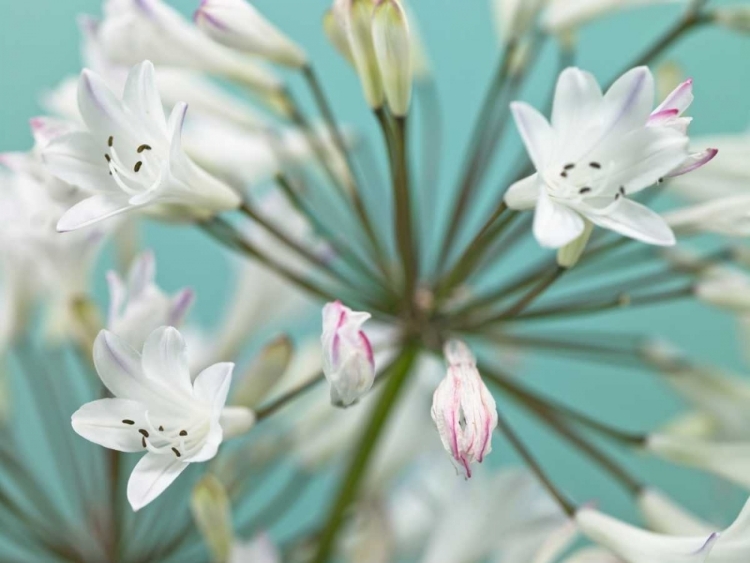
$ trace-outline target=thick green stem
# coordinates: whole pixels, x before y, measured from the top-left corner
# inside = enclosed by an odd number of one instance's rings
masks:
[[[337,537],[343,523],[346,511],[356,499],[361,483],[365,476],[369,462],[376,448],[380,436],[406,382],[417,351],[413,345],[408,344],[389,369],[388,380],[375,406],[368,424],[358,444],[325,525],[321,533],[316,554],[311,563],[330,563],[336,544]]]

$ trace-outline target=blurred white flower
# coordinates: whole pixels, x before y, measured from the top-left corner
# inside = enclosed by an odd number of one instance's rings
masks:
[[[457,467],[469,479],[472,474],[471,465],[476,462],[480,463],[491,451],[492,434],[496,428],[498,420],[496,404],[492,395],[482,380],[476,365],[476,361],[472,353],[463,342],[452,340],[445,345],[444,354],[448,367],[446,376],[435,390],[431,414],[445,449],[449,452]]]
[[[194,299],[192,290],[184,289],[171,296],[164,293],[155,283],[156,265],[152,251],[146,251],[137,257],[131,266],[125,281],[114,270],[107,273],[107,281],[109,288],[110,300],[107,329],[126,342],[132,348],[141,349],[147,337],[160,326],[180,326]]]
[[[648,527],[653,531],[664,534],[688,536],[709,536],[715,531],[713,527],[695,517],[658,490],[646,488],[637,495],[636,503]]]
[[[251,540],[246,542],[235,541],[229,558],[228,563],[281,563],[282,559],[280,553],[267,534],[261,533]]]
[[[194,17],[197,26],[214,40],[228,47],[262,57],[279,64],[295,68],[304,67],[308,62],[304,51],[264,17],[254,6],[244,0],[203,0]]]
[[[614,552],[627,563],[741,563],[750,559],[750,542],[748,533],[750,524],[750,500],[732,525],[722,532],[694,535],[664,535],[640,529],[615,519],[591,508],[582,508],[577,511],[575,519],[582,533],[595,542]]]
[[[695,293],[698,298],[711,305],[722,308],[734,313],[750,313],[750,277],[738,269],[720,266],[714,266],[700,272],[696,285]]]
[[[625,73],[603,96],[594,76],[576,68],[569,68],[562,72],[558,81],[551,124],[538,112],[526,103],[512,103],[512,113],[537,173],[512,185],[504,198],[512,209],[528,209],[535,206],[534,233],[541,246],[559,248],[576,239],[584,232],[586,221],[650,244],[674,245],[674,236],[665,221],[656,213],[627,197],[653,185],[680,166],[689,158],[687,136],[676,127],[653,121],[654,81],[650,71],[644,66]]]
[[[174,327],[162,327],[153,332],[145,342],[142,355],[114,334],[103,330],[96,339],[94,347],[94,363],[101,380],[114,397],[87,403],[72,416],[72,424],[75,431],[88,440],[108,448],[125,452],[146,452],[134,469],[129,481],[127,495],[132,508],[137,511],[158,497],[190,463],[207,461],[215,456],[222,441],[245,432],[252,426],[255,418],[251,410],[239,408],[224,408],[234,366],[231,362],[216,364],[204,370],[193,379],[188,368],[187,350],[181,334]]]
[[[129,210],[144,208],[152,213],[180,219],[204,218],[239,206],[240,198],[233,190],[198,167],[182,152],[181,133],[187,105],[178,103],[167,122],[155,83],[153,65],[147,61],[131,69],[122,99],[114,95],[101,77],[84,69],[79,82],[79,108],[87,129],[56,137],[44,150],[44,160],[51,172],[63,180],[95,194],[70,208],[58,223],[58,231],[69,231],[89,225]]]
[[[493,0],[493,7],[496,21],[496,25],[500,35],[501,40],[506,44],[521,38],[529,32],[535,24],[540,13],[551,0]]]
[[[549,31],[558,33],[578,27],[596,18],[604,16],[609,13],[625,9],[667,3],[684,3],[686,0],[551,0],[550,5],[542,20],[543,27]]]
[[[323,373],[330,384],[331,402],[335,405],[349,406],[369,391],[375,379],[375,361],[370,340],[362,329],[363,324],[372,317],[369,313],[353,311],[338,301],[325,304],[322,312],[323,322],[321,341],[323,349]]]
[[[276,95],[283,85],[271,71],[250,58],[243,57],[209,39],[174,9],[160,0],[107,0],[104,10],[105,16],[98,31],[99,39],[108,59],[121,65],[132,66],[144,60],[152,60],[155,64],[194,69],[230,78],[246,84],[263,94]]]

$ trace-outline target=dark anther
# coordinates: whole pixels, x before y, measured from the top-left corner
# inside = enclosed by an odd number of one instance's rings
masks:
[[[137,153],[141,153],[145,150],[152,150],[152,147],[147,144],[143,144],[137,148]]]
[[[105,154],[104,156],[107,162],[110,162],[111,160],[111,158],[109,154]]]
[[[113,146],[113,136],[110,136],[108,139],[108,146],[111,147]]]
[[[109,175],[112,175],[112,173],[110,170]]]
[[[173,447],[172,450],[175,454],[177,457],[181,457],[181,454],[178,449]]]
[[[568,177],[568,175],[566,171],[562,171],[564,172],[561,172],[561,177],[566,178]]]
[[[134,425],[134,421],[133,420],[125,419],[121,421],[123,422],[121,423],[129,425]]]
[[[137,161],[134,167],[134,171],[137,173],[141,169],[142,165],[142,161]]]
[[[618,200],[621,196],[621,194],[618,192],[615,196],[615,198],[613,199]]]
[[[164,431],[163,425],[162,427],[160,424],[159,429],[159,431]]]
[[[145,437],[149,437],[149,432],[143,429],[139,429],[139,433],[141,434]]]
[[[584,187],[579,190],[580,195],[581,194],[584,194],[592,191],[592,188],[588,187]]]
[[[147,447],[146,442],[146,438],[144,437],[142,437],[142,444],[143,448],[146,448]]]
[[[601,169],[601,164],[597,162],[591,162],[590,165],[591,168],[597,169]]]
[[[663,177],[657,180],[657,184],[661,184],[666,180]]]
[[[625,187],[623,186],[622,185],[619,189],[620,194],[624,196],[626,195]]]
[[[572,163],[564,166],[564,169],[567,170],[573,169],[575,166],[576,165]]]
[[[181,430],[179,434],[181,436],[187,436],[188,434],[189,433],[185,430]]]

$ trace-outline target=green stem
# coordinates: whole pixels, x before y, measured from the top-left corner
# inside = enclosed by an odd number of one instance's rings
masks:
[[[264,420],[272,415],[290,402],[314,387],[319,383],[323,381],[324,377],[323,373],[320,373],[276,399],[272,403],[260,408],[256,412],[256,421]]]
[[[329,563],[336,545],[336,539],[344,520],[345,513],[356,499],[361,483],[365,476],[369,461],[375,451],[379,438],[403,388],[416,355],[416,348],[408,344],[388,370],[390,374],[388,380],[375,406],[368,424],[359,442],[326,523],[321,533],[316,554],[311,563]]]
[[[408,153],[407,117],[395,116],[394,121],[394,137],[395,147],[394,152],[396,168],[395,180],[396,210],[396,220],[399,244],[406,281],[406,294],[411,301],[417,283],[419,259],[415,243],[416,239],[413,224],[413,216],[411,203],[409,162]]]

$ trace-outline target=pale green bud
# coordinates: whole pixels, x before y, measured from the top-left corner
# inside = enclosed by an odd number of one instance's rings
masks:
[[[237,380],[237,386],[232,397],[232,405],[246,407],[252,409],[259,405],[285,373],[293,355],[293,346],[291,340],[285,334],[274,340],[264,347],[250,366]]]
[[[739,5],[734,6],[718,8],[712,12],[714,21],[716,24],[737,32],[746,33],[750,33],[750,6]]]
[[[195,485],[191,500],[191,509],[195,522],[205,541],[214,562],[219,563],[225,563],[229,559],[233,541],[233,536],[230,501],[223,485],[215,476],[208,474]]]
[[[409,26],[405,12],[397,0],[381,0],[374,12],[372,27],[372,34],[374,47],[380,71],[382,83],[389,106],[394,115],[402,117],[408,113],[412,89],[412,63],[411,44]]]
[[[584,230],[580,236],[574,240],[558,250],[557,257],[557,262],[559,266],[569,269],[576,265],[585,250],[594,227],[591,222],[586,221]]]

